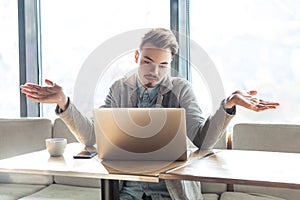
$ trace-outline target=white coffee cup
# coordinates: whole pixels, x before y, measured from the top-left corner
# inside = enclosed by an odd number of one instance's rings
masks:
[[[65,138],[49,138],[45,140],[46,146],[47,149],[50,155],[54,157],[61,156],[63,155],[65,148],[67,144],[67,139]]]

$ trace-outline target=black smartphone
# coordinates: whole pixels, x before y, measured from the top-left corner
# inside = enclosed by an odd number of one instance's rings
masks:
[[[98,154],[96,153],[98,152],[90,151],[85,149],[81,151],[78,153],[79,154],[73,156],[74,159],[88,159],[93,157]]]

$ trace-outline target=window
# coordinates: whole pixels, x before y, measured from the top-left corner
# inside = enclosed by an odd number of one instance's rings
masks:
[[[238,113],[232,124],[239,122],[249,122],[294,123],[300,123],[300,83],[300,2],[296,0],[267,0],[263,1],[257,0],[214,0],[210,1],[202,0],[191,0],[190,23],[191,21],[191,38],[205,50],[214,63],[221,77],[225,90],[226,97],[237,89],[246,90],[258,89],[258,96],[267,99],[278,101],[281,105],[277,110],[258,113],[239,108]],[[192,76],[192,80],[197,80],[196,76],[200,76],[193,72]]]
[[[0,117],[20,117],[20,105],[19,74],[18,44],[18,10],[17,1],[3,0],[0,3],[0,25],[1,31],[0,44],[0,77],[1,81],[0,88],[1,93],[0,104]]]
[[[63,87],[67,95],[73,98],[73,92],[78,74],[88,56],[100,45],[115,35],[136,29],[144,28],[159,27],[170,28],[170,18],[169,1],[151,0],[140,0],[124,1],[120,0],[104,1],[93,0],[87,1],[81,0],[77,1],[67,0],[55,0],[51,1],[41,0],[42,62],[43,71],[42,78],[46,78],[52,80]],[[121,55],[112,62],[105,75],[105,79],[99,80],[99,85],[95,100],[95,106],[101,105],[113,80],[135,67],[134,62],[134,55],[132,51]],[[43,116],[48,117],[54,117],[54,105],[49,105],[43,104]],[[115,49],[107,49],[108,52]],[[100,62],[98,67],[102,67]],[[88,78],[85,83],[88,83]]]

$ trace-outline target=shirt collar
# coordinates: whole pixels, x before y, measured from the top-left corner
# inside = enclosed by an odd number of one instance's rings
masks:
[[[139,79],[137,80],[138,90],[138,94],[141,99],[146,89],[148,91],[150,98],[151,99],[152,99],[158,95],[159,87],[160,89],[160,84],[157,84],[155,87],[151,88],[146,88],[141,84]]]

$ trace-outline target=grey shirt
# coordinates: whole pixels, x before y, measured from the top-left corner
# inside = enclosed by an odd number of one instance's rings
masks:
[[[160,86],[159,84],[153,88],[147,88],[143,87],[139,80],[138,82],[137,80],[138,92],[138,107],[155,107],[157,99],[158,93]],[[150,101],[145,100],[148,96],[149,100]]]

